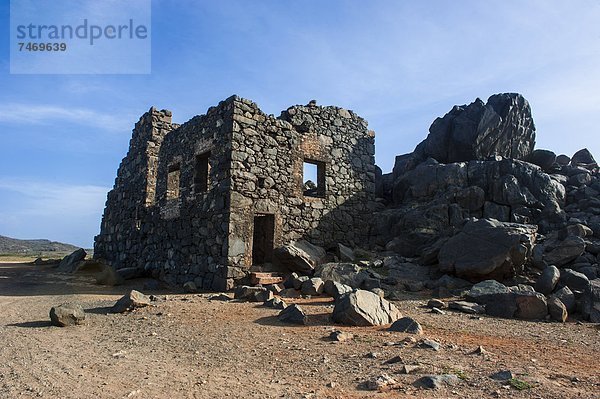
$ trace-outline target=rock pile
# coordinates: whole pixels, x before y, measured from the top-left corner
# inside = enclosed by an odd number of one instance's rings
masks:
[[[471,283],[483,282],[487,292],[477,297],[477,284],[466,297],[472,304],[455,302],[451,307],[474,310],[483,305],[486,313],[499,316],[535,319],[549,317],[563,322],[569,313],[579,310],[585,319],[594,319],[599,305],[594,289],[600,275],[600,179],[597,161],[587,149],[580,150],[571,157],[543,149],[535,149],[535,128],[528,103],[520,94],[500,94],[490,97],[486,103],[478,99],[470,105],[456,106],[445,116],[434,120],[428,137],[409,154],[398,156],[392,173],[378,176],[377,195],[388,204],[386,209],[373,215],[371,245],[377,252],[395,253],[404,257],[406,262],[431,267],[423,286],[439,297],[461,295]],[[460,287],[455,285],[457,277],[467,284]],[[500,282],[496,286],[485,280]]]

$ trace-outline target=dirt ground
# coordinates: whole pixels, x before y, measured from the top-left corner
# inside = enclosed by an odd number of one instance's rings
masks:
[[[126,314],[111,314],[107,311],[121,295],[133,288],[142,289],[144,280],[131,282],[124,286],[109,288],[95,285],[90,277],[56,273],[52,268],[19,264],[0,264],[0,340],[0,398],[7,398],[303,398],[482,398],[600,398],[600,329],[594,324],[528,322],[481,317],[447,311],[445,315],[431,313],[423,306],[429,298],[409,297],[396,303],[403,313],[420,320],[425,333],[416,339],[435,339],[442,344],[442,350],[422,349],[413,344],[392,346],[406,338],[407,334],[388,332],[383,328],[354,328],[334,325],[329,319],[333,306],[329,298],[297,299],[309,315],[309,326],[292,326],[279,323],[276,318],[278,311],[252,303],[208,301],[207,294],[180,294],[164,291],[144,293],[167,297],[155,305]],[[79,302],[88,315],[84,325],[64,328],[50,326],[48,314],[50,307],[66,302]],[[412,383],[423,375],[453,373],[461,378],[458,384],[435,390],[416,389]],[[390,390],[382,392],[364,390],[362,382],[386,373],[399,383]],[[488,376],[500,370],[510,370],[518,380],[527,383],[520,390],[507,383],[493,380]],[[332,342],[327,338],[333,329],[354,333],[354,339],[342,343]],[[409,375],[401,374],[402,364],[418,365],[421,369]],[[390,364],[384,362],[398,355],[402,362]],[[473,353],[481,344],[484,354]]]

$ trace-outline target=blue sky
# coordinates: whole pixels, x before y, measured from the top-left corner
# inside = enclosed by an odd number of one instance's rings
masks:
[[[446,113],[455,104],[462,104],[500,92],[520,92],[530,101],[538,131],[537,147],[570,155],[585,146],[600,158],[599,122],[600,101],[600,0],[562,1],[462,1],[306,0],[302,1],[256,0],[226,0],[220,1],[152,0],[152,73],[147,75],[10,75],[9,70],[9,1],[1,0],[0,24],[3,28],[0,44],[0,126],[2,151],[0,157],[0,234],[20,238],[47,238],[90,247],[98,230],[107,190],[111,189],[119,162],[126,153],[132,128],[139,116],[153,105],[172,110],[174,121],[183,122],[234,93],[255,100],[265,112],[277,115],[286,107],[316,99],[320,105],[336,105],[351,109],[367,119],[377,134],[377,162],[385,172],[391,170],[395,155],[410,152],[426,135],[432,120]]]

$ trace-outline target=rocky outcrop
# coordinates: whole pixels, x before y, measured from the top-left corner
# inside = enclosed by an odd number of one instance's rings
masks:
[[[474,221],[469,221],[464,227],[461,232],[448,240],[440,250],[439,255],[439,269],[443,272],[449,272],[472,281],[479,281],[492,278],[501,280],[507,278],[513,277],[518,273],[522,271],[536,238],[537,227],[512,223],[504,223],[494,220],[482,219]]]
[[[525,158],[533,151],[535,143],[535,128],[529,104],[520,94],[512,93],[504,93],[491,96],[486,103],[479,99],[468,105],[454,106],[452,110],[442,118],[437,118],[430,127],[428,137],[416,147],[414,154],[417,158],[424,159],[431,157],[442,163],[449,163],[473,160],[482,160],[494,155],[499,155],[510,158],[519,159]]]

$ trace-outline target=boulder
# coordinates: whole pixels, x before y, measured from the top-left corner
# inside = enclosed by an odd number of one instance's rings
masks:
[[[359,288],[369,276],[366,272],[362,270],[359,266],[351,263],[327,263],[319,266],[315,271],[315,277],[319,277],[324,281],[329,280],[355,288]]]
[[[576,152],[571,158],[570,164],[573,166],[596,166],[597,164],[593,156],[590,151],[586,147]]]
[[[543,255],[543,259],[546,264],[560,267],[566,265],[576,259],[585,252],[586,245],[584,240],[580,237],[574,236],[570,236],[548,248]]]
[[[514,317],[522,319],[531,320],[544,319],[548,313],[548,309],[546,299],[543,294],[532,292],[524,292],[523,291],[514,294],[515,301],[517,308]]]
[[[560,299],[555,296],[552,296],[547,299],[548,312],[553,320],[565,323],[568,317],[568,312],[566,307]]]
[[[560,277],[560,272],[556,266],[551,265],[545,268],[540,276],[536,282],[535,287],[535,291],[539,292],[545,295],[548,295],[552,293],[558,282]]]
[[[404,317],[395,321],[388,329],[388,331],[400,332],[404,333],[417,334],[419,335],[423,334],[423,330],[421,326],[417,321],[410,317]]]
[[[287,323],[305,325],[307,321],[307,317],[301,307],[296,304],[291,304],[293,305],[288,306],[279,313],[278,317],[278,321]]]
[[[576,309],[576,299],[574,294],[569,288],[565,286],[556,291],[552,296],[556,297],[564,304],[566,308],[569,313],[573,313]]]
[[[482,160],[494,155],[500,155],[507,158],[522,159],[528,156],[533,151],[535,143],[535,128],[529,104],[520,94],[512,93],[504,93],[491,96],[486,103],[479,99],[468,105],[454,106],[452,110],[442,118],[437,118],[430,127],[428,137],[416,147],[414,154],[421,159],[431,157],[442,163],[448,163],[472,160]]]
[[[290,271],[305,274],[312,274],[315,268],[322,262],[326,255],[325,250],[308,242],[303,240],[299,240],[275,249],[273,255],[273,263],[278,266],[286,269]]]
[[[540,149],[536,149],[527,157],[527,161],[532,163],[538,166],[543,170],[548,171],[552,169],[556,161],[557,157],[555,153],[549,150]]]
[[[559,283],[563,286],[569,287],[572,291],[577,292],[583,292],[589,287],[590,283],[589,279],[583,274],[570,269],[563,269],[560,278]]]
[[[566,166],[570,164],[571,160],[567,155],[562,154],[557,156],[556,161],[560,166]]]
[[[143,307],[149,306],[151,305],[151,301],[149,297],[140,292],[135,290],[131,290],[131,291],[118,300],[115,304],[111,309],[111,312],[116,313],[121,313]]]
[[[348,325],[361,326],[368,326],[383,325],[392,323],[402,316],[396,306],[375,294],[371,292],[362,290],[357,290],[350,293],[344,294],[336,300],[332,318],[334,322]]]
[[[264,302],[268,301],[273,298],[273,292],[264,287],[243,286],[239,286],[235,288],[234,294],[234,298],[239,300],[243,300],[251,302]]]
[[[301,291],[303,295],[312,295],[310,296],[320,295],[323,293],[324,283],[322,279],[318,277],[314,277],[302,283],[301,287]]]
[[[501,222],[491,219],[481,219],[467,222],[461,232],[449,239],[442,247],[439,254],[439,271],[453,273],[459,277],[474,281],[480,281],[488,279],[503,279],[513,277],[522,270],[524,265],[531,253],[532,248],[536,238],[537,226]]]
[[[468,300],[470,300],[480,304],[485,304],[489,302],[494,301],[498,294],[507,294],[511,292],[505,285],[494,280],[485,280],[474,285],[468,292],[466,296]]]
[[[513,292],[506,286],[494,280],[486,280],[474,285],[466,295],[467,299],[477,303],[481,305],[485,305],[485,310],[486,314],[497,317],[512,318],[517,310],[517,306],[515,301]]]
[[[336,282],[331,280],[327,280],[324,284],[323,291],[328,295],[336,299],[343,295],[347,293],[352,292],[353,288],[347,285]]]
[[[582,313],[584,318],[594,323],[600,323],[600,279],[592,280],[584,292],[582,298]]]
[[[63,272],[71,273],[76,270],[80,262],[84,260],[87,255],[86,251],[84,249],[80,248],[69,255],[65,256],[59,264],[57,270]]]
[[[51,308],[49,314],[50,319],[52,325],[60,327],[70,326],[82,324],[85,319],[85,313],[81,305],[74,303],[66,303]]]

